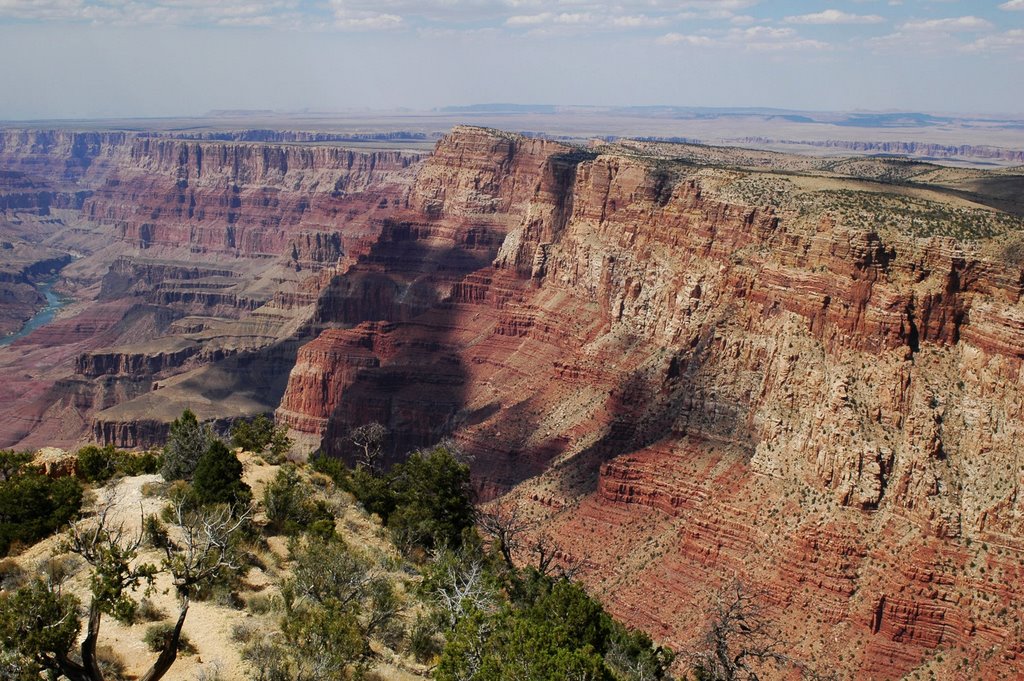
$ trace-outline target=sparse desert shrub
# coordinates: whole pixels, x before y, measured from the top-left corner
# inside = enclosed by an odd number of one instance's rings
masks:
[[[284,616],[280,621],[280,639],[265,639],[247,647],[245,657],[252,663],[259,679],[338,679],[359,678],[368,668],[373,653],[369,645],[371,639],[387,642],[401,606],[393,584],[379,572],[373,561],[352,549],[340,537],[293,539],[294,577],[283,587]],[[271,665],[275,665],[282,675],[270,674]]]
[[[443,646],[442,642],[439,638],[437,625],[431,618],[418,614],[409,632],[408,645],[409,651],[418,662],[425,663],[439,654]]]
[[[246,607],[246,603],[237,590],[233,589],[228,585],[224,585],[223,587],[215,589],[210,599],[217,604],[226,607],[237,610],[241,610]]]
[[[0,591],[12,591],[27,583],[27,575],[25,571],[17,562],[12,559],[2,559],[0,562]]]
[[[76,557],[66,555],[64,556],[52,556],[41,563],[39,571],[51,584],[61,584],[78,572],[81,564]]]
[[[168,616],[167,613],[154,603],[148,598],[142,598],[139,603],[136,610],[136,618],[141,621],[156,622],[163,620]]]
[[[320,451],[310,457],[310,465],[313,470],[321,475],[325,475],[331,479],[337,487],[346,490],[350,490],[349,480],[350,478],[350,472],[341,459],[334,457],[327,456]]]
[[[141,487],[141,492],[144,497],[159,497],[166,496],[169,488],[169,484],[165,482],[146,482]]]
[[[241,654],[242,659],[249,664],[253,681],[290,681],[295,678],[289,669],[286,650],[284,646],[278,645],[269,640],[258,640],[251,643],[244,648]]]
[[[174,625],[170,623],[159,623],[148,627],[143,639],[149,649],[154,652],[161,652],[173,635]],[[184,633],[179,636],[178,649],[179,653],[185,655],[190,655],[195,653],[196,649]]]
[[[215,661],[211,661],[201,666],[198,670],[195,677],[196,681],[222,681],[223,677],[221,666],[219,662]]]
[[[280,596],[273,594],[255,594],[246,599],[246,606],[253,614],[260,615],[264,615],[273,612],[279,612],[283,607],[283,602]]]
[[[196,673],[196,681],[223,681],[224,676],[220,669],[220,664],[216,660],[203,666]]]
[[[111,646],[103,645],[96,648],[96,657],[105,680],[112,681],[124,681],[128,678],[123,660]]]
[[[300,478],[297,468],[292,465],[285,465],[265,488],[263,502],[272,531],[293,534],[321,521],[328,521],[328,527],[321,528],[321,532],[328,529],[333,532],[334,515],[323,501],[313,501],[314,489]]]
[[[258,629],[255,625],[244,622],[235,624],[232,628],[231,637],[233,641],[244,644],[248,643],[254,639],[258,633]]]
[[[233,446],[255,453],[269,463],[280,463],[292,445],[292,441],[287,434],[288,430],[286,426],[275,426],[273,420],[262,414],[251,420],[238,419],[232,424],[230,433]]]

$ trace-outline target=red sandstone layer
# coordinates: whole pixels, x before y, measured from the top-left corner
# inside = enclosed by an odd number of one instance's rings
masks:
[[[1019,385],[1024,343],[1020,271],[986,259],[950,239],[917,239],[844,227],[825,217],[814,230],[792,227],[769,209],[720,200],[696,170],[670,173],[643,159],[582,154],[566,147],[462,128],[440,143],[411,190],[410,210],[390,218],[403,226],[339,276],[321,299],[319,320],[332,328],[301,349],[278,415],[295,428],[323,435],[325,448],[343,452],[346,429],[372,419],[385,422],[403,447],[450,432],[475,459],[474,473],[487,496],[508,490],[552,532],[564,556],[585,559],[585,578],[621,616],[678,646],[687,645],[700,618],[699,597],[733,574],[766,591],[797,658],[859,678],[896,678],[922,665],[953,676],[1007,678],[1022,672],[1022,634],[1012,615],[1024,604],[1018,588],[1024,532],[1017,496],[1024,482],[1015,439],[1024,421]],[[473,228],[504,236],[491,264],[469,271],[422,266],[445,255],[461,263]],[[433,291],[411,307],[393,302],[417,291]]]

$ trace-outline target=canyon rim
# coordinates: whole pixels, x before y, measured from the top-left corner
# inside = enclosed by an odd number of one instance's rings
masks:
[[[624,140],[579,146],[476,127],[456,127],[428,151],[348,151],[339,144],[187,140],[168,135],[19,130],[2,133],[0,157],[9,181],[4,224],[46,268],[56,269],[70,303],[56,319],[0,350],[6,394],[0,403],[3,446],[26,449],[91,441],[132,449],[159,446],[184,407],[221,429],[236,418],[271,412],[309,450],[349,457],[348,432],[371,421],[387,426],[389,461],[448,436],[470,457],[479,501],[514,505],[614,615],[677,648],[689,646],[704,614],[695,604],[733,577],[761,592],[794,657],[858,678],[897,678],[920,669],[1006,679],[1021,672],[1022,537],[1018,435],[1022,425],[1019,218],[1002,207],[1024,183],[1012,170],[966,170],[886,157],[824,158],[726,148]]]

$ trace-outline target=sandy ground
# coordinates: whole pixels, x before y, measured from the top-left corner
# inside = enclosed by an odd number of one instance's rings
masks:
[[[231,636],[233,626],[252,617],[246,612],[204,602],[193,602],[190,606],[183,632],[198,651],[193,655],[181,655],[164,678],[169,680],[211,678],[210,673],[217,669],[224,680],[240,680],[249,678]],[[122,524],[129,534],[140,533],[144,516],[158,513],[166,502],[163,498],[146,496],[142,488],[149,483],[159,484],[163,479],[158,475],[147,475],[121,479],[108,488],[97,490],[94,509],[109,500],[113,503],[109,516],[113,524]],[[100,646],[108,646],[121,658],[129,675],[138,676],[144,673],[158,655],[149,650],[143,640],[146,630],[152,623],[146,622],[125,626],[105,616],[101,625]],[[179,612],[179,603],[166,574],[160,574],[147,597],[166,615],[164,621],[173,623]],[[56,552],[62,537],[58,535],[36,545],[18,558],[24,566],[38,565]],[[79,568],[64,587],[80,598],[84,604],[88,603],[88,570]],[[140,555],[140,561],[158,564],[162,556],[159,552],[149,550]],[[267,582],[266,576],[254,569],[246,580],[255,585]],[[135,597],[145,596],[144,588]]]
[[[193,654],[181,655],[164,678],[168,680],[237,681],[252,678],[251,671],[241,658],[241,645],[231,637],[236,627],[272,630],[280,614],[255,615],[247,609],[239,609],[211,602],[198,602],[193,599],[182,631],[197,651]],[[144,516],[160,513],[167,500],[162,497],[147,495],[146,488],[164,483],[159,474],[118,479],[105,488],[95,490],[87,501],[87,515],[107,503],[112,503],[108,518],[115,524],[122,524],[129,534],[140,533]],[[142,640],[152,623],[144,621],[127,627],[106,616],[102,621],[99,645],[109,647],[122,659],[128,677],[140,677],[157,657]],[[346,498],[338,506],[338,529],[351,543],[369,551],[394,554],[394,549],[374,519]],[[278,593],[277,584],[286,573],[278,571],[279,566],[287,567],[287,539],[272,536],[268,541],[271,550],[261,557],[267,569],[251,568],[246,575],[240,592],[243,599]],[[179,604],[167,574],[160,574],[148,594],[143,588],[134,594],[137,600],[145,596],[166,616],[160,621],[174,623],[179,613]],[[252,487],[255,499],[261,499],[265,486],[277,473],[279,467],[265,464],[257,457],[242,452],[245,481]],[[64,535],[57,535],[35,545],[16,558],[25,570],[35,571],[50,557],[58,554]],[[79,559],[64,588],[79,597],[84,605],[89,601],[88,571]],[[408,664],[396,659],[397,664],[381,662],[375,671],[381,680],[412,681],[426,677],[407,671]],[[149,548],[140,555],[141,561],[159,565],[162,554]],[[254,519],[259,523],[262,517],[258,511]],[[381,657],[391,658],[390,650]]]

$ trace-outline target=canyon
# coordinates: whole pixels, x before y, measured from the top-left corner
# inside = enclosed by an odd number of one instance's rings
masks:
[[[694,644],[714,589],[737,577],[760,595],[794,660],[844,678],[1016,678],[1024,673],[1024,505],[1024,462],[1016,445],[1024,429],[1024,328],[1021,169],[968,170],[895,159],[826,159],[692,145],[622,141],[581,146],[461,125],[439,141],[433,153],[343,148],[344,142],[315,136],[232,135],[229,139],[182,139],[169,134],[8,130],[0,132],[0,236],[4,268],[26,302],[9,308],[11,331],[32,312],[33,279],[59,271],[58,289],[74,300],[56,320],[0,350],[0,446],[73,446],[88,439],[134,449],[160,445],[169,422],[187,407],[222,431],[235,418],[273,412],[308,450],[346,457],[350,429],[375,420],[389,427],[388,459],[447,437],[469,456],[480,499],[514,506],[615,615],[681,651]]]

